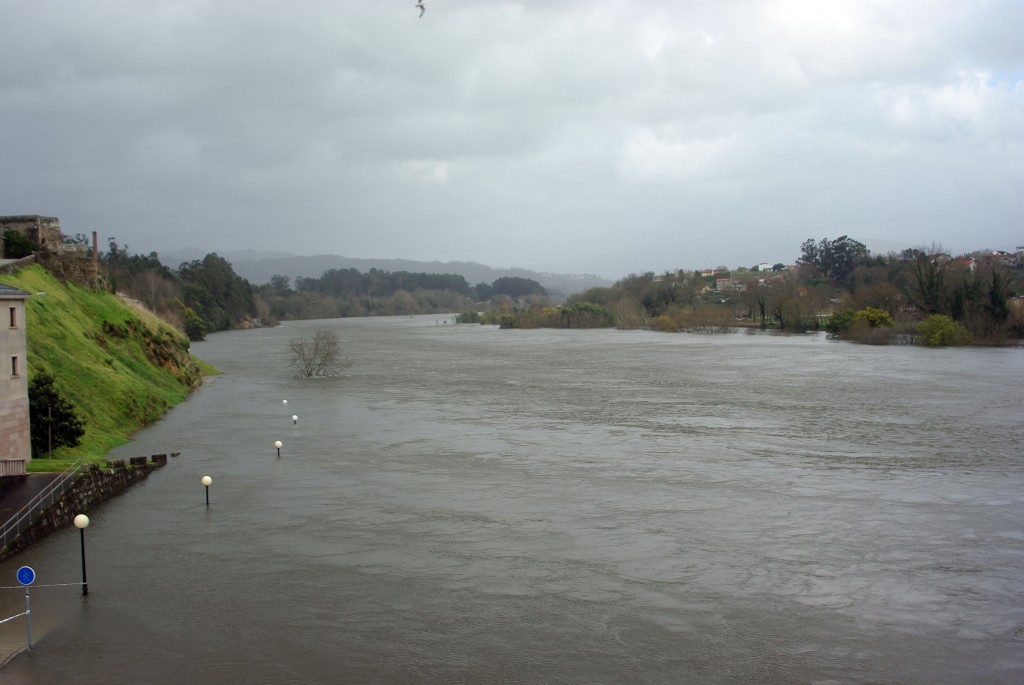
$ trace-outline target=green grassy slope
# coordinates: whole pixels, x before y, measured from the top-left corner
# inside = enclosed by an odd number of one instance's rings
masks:
[[[11,274],[0,274],[0,282],[34,294],[26,303],[29,378],[44,370],[54,376],[58,390],[74,403],[87,428],[79,447],[54,450],[55,461],[63,462],[71,459],[100,460],[112,447],[125,443],[133,432],[159,418],[172,406],[183,400],[191,389],[202,383],[202,376],[216,371],[188,353],[189,342],[184,335],[144,310],[129,305],[109,292],[88,290],[71,283],[63,284],[42,267],[32,266]],[[59,465],[34,455],[32,470],[45,470]]]

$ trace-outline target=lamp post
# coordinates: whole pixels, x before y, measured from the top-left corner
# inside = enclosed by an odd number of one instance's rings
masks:
[[[276,441],[275,440],[274,446],[277,450],[277,457],[280,458],[280,451],[283,444],[280,440]]]
[[[88,591],[86,565],[85,542],[85,528],[89,526],[90,521],[88,516],[84,514],[79,514],[74,519],[74,525],[80,530],[81,552],[82,574],[82,592],[83,596],[88,596]]]
[[[293,425],[297,424],[298,417],[296,416],[298,415],[292,415]]]
[[[212,483],[212,478],[209,476],[203,476],[201,480],[202,484],[205,486],[206,502],[206,506],[209,507],[209,487]]]

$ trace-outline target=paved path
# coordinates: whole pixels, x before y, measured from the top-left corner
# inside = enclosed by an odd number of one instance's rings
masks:
[[[16,514],[34,497],[48,486],[51,482],[60,477],[61,473],[32,473],[27,475],[24,481],[0,492],[0,526],[7,522],[10,518]]]
[[[23,481],[7,488],[0,492],[0,527],[15,515],[39,493],[63,474],[57,473],[33,473],[27,475]],[[24,639],[16,632],[7,631],[6,639],[0,641],[0,669],[25,649]],[[0,685],[19,685],[18,681],[10,679],[0,672]]]

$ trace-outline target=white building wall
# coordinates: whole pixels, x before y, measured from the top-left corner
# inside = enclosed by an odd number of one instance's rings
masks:
[[[25,302],[29,294],[0,284],[0,460],[14,459],[28,461],[32,458],[29,437],[28,374]]]

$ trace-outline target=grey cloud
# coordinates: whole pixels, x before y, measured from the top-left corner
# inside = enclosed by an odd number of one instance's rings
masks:
[[[46,0],[4,4],[0,35],[0,148],[6,153],[0,212],[58,214],[69,233],[97,229],[143,251],[173,251],[192,244],[212,251],[242,244],[260,249],[450,260],[601,273],[614,278],[632,271],[793,260],[803,239],[844,233],[910,243],[938,241],[961,248],[1013,247],[1024,172],[1024,53],[1015,34],[1024,12],[1016,2],[644,2],[487,2],[436,0],[421,20],[412,3],[217,1],[67,3]]]

